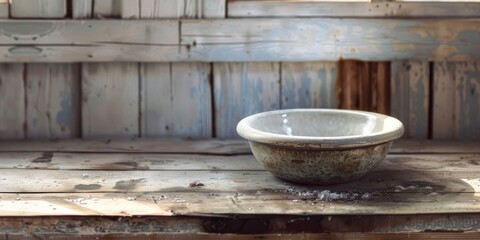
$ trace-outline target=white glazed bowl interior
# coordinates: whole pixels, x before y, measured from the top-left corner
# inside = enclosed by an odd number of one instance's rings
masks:
[[[256,142],[294,147],[304,144],[316,145],[320,148],[347,148],[365,146],[387,142],[394,140],[402,136],[404,129],[403,124],[398,120],[392,117],[381,114],[369,112],[349,110],[327,109],[289,109],[259,113],[245,118],[238,123],[237,128],[239,135],[248,140]]]

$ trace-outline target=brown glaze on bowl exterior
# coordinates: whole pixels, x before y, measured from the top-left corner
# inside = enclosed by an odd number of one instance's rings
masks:
[[[256,159],[263,164],[265,168],[275,176],[288,181],[304,184],[314,184],[321,185],[341,183],[358,179],[365,175],[371,169],[377,166],[384,158],[387,154],[391,146],[391,142],[365,147],[353,149],[333,150],[310,150],[289,148],[249,141],[250,147]]]
[[[404,130],[403,124],[396,119],[382,114],[360,111],[328,109],[289,109],[260,113],[242,119],[237,126],[237,131],[239,135],[248,140],[252,151],[256,159],[269,171],[274,175],[282,179],[298,183],[323,185],[340,183],[360,178],[380,163],[388,153],[393,140],[400,138],[403,134]]]

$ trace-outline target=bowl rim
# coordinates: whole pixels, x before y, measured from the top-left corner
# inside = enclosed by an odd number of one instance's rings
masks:
[[[320,148],[324,149],[343,148],[351,148],[375,145],[392,141],[401,137],[404,132],[404,125],[397,119],[387,115],[371,112],[355,110],[333,109],[322,109],[318,108],[312,109],[295,108],[293,109],[288,109],[268,111],[251,115],[242,119],[237,125],[236,129],[238,134],[242,137],[250,141],[288,147],[301,148]],[[363,115],[375,117],[381,120],[391,119],[395,125],[392,130],[384,130],[368,134],[356,135],[328,137],[302,136],[294,136],[274,133],[262,131],[252,127],[251,123],[260,117],[276,114],[294,113],[295,112],[309,112],[342,113]]]

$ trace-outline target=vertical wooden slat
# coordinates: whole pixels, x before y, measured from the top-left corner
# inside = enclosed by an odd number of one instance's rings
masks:
[[[7,0],[4,0],[0,1],[0,19],[9,18],[9,1]]]
[[[390,76],[391,78],[390,71],[390,62],[377,62],[375,63],[371,63],[370,66],[371,70],[370,74],[370,78],[372,82],[373,93],[371,94],[372,98],[372,105],[370,110],[376,112],[386,114],[390,114]]]
[[[454,124],[455,128],[455,138],[466,139],[480,139],[480,62],[459,62],[455,64],[455,72],[454,70],[455,78],[455,104],[454,108],[455,112],[455,120]]]
[[[281,64],[282,71],[281,84],[282,108],[335,108],[337,104],[335,91],[336,87],[337,73],[337,64],[334,62],[287,62]]]
[[[15,0],[11,1],[10,10],[10,16],[13,18],[61,18],[65,17],[67,12],[66,5],[66,0]]]
[[[449,139],[453,138],[455,130],[454,124],[455,90],[455,63],[451,62],[434,62],[433,83],[433,96],[432,137],[435,139]]]
[[[142,136],[170,136],[190,138],[204,138],[212,136],[212,126],[211,91],[209,79],[210,71],[210,64],[204,63],[175,63],[171,64],[161,63],[148,63],[142,65],[142,106],[143,104],[142,113]]]
[[[214,94],[215,116],[215,126],[217,138],[234,138],[239,137],[235,130],[238,121],[247,116],[258,112],[279,109],[280,105],[279,63],[262,63],[253,62],[249,63],[214,63]]]
[[[91,18],[92,16],[92,1],[94,0],[72,0],[72,16],[74,19],[78,19]]]
[[[118,3],[119,1],[120,7],[120,14],[123,19],[135,19],[139,18],[140,14],[140,1],[142,0],[117,0]]]
[[[394,61],[391,66],[392,70],[391,94],[391,115],[402,121],[406,129],[404,136],[409,138],[426,139],[428,136],[429,110],[429,77],[430,71],[428,62],[408,61]]]
[[[226,16],[226,0],[203,0],[202,3],[202,13],[201,17],[204,18],[225,18]]]
[[[121,16],[121,1],[124,1],[122,0],[94,0],[93,15],[96,18],[120,18]]]
[[[14,63],[16,64],[0,64],[0,139],[23,139],[25,135],[24,133],[25,117],[25,102],[24,75],[24,64]]]
[[[225,18],[226,10],[226,5],[225,0],[140,0],[140,14],[141,18]]]
[[[83,64],[82,73],[82,132],[84,137],[100,137],[123,136],[138,136],[139,132],[139,94],[138,63],[93,63],[91,64]]]
[[[27,126],[26,135],[27,139],[50,139],[79,137],[80,126],[79,119],[80,108],[79,105],[79,90],[80,86],[79,75],[79,68],[78,64],[41,64],[29,63],[27,66],[27,90],[26,88],[27,100],[26,118]]]

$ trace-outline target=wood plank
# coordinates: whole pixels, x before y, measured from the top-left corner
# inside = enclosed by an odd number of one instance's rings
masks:
[[[13,18],[65,18],[67,11],[67,5],[66,0],[15,0],[10,2],[10,17]]]
[[[93,1],[94,0],[72,0],[72,17],[75,19],[87,19],[92,17]]]
[[[139,77],[138,64],[134,63],[94,63],[90,64],[84,64],[82,70],[82,136],[86,138],[98,137],[127,136],[138,136],[139,132]]]
[[[241,140],[221,140],[217,139],[201,140],[182,140],[174,139],[140,138],[120,139],[116,138],[110,139],[65,139],[53,141],[0,141],[0,152],[90,152],[119,153],[123,152],[140,153],[176,153],[189,154],[189,153],[230,155],[241,154],[251,154],[247,141]],[[480,146],[479,142],[474,140],[462,141],[457,140],[453,141],[437,140],[395,140],[389,154],[435,154],[458,153],[480,153]]]
[[[56,170],[109,170],[116,171],[120,170],[127,171],[132,170],[155,171],[159,170],[174,171],[190,171],[199,170],[206,171],[210,170],[215,171],[265,171],[265,169],[251,154],[226,156],[199,154],[168,154],[146,153],[60,153],[38,152],[2,152],[0,155],[0,169],[33,169]],[[447,172],[462,171],[478,171],[478,165],[480,162],[480,154],[398,154],[392,153],[385,158],[378,167],[374,171],[422,171],[426,172],[435,171],[443,171]]]
[[[432,135],[433,139],[453,139],[455,131],[454,120],[455,122],[455,87],[456,83],[455,74],[455,63],[443,62],[434,62],[433,83],[433,98]]]
[[[140,17],[150,19],[175,18],[225,18],[226,8],[225,0],[141,0]]]
[[[0,1],[0,19],[5,19],[9,18],[9,2],[6,0],[2,0],[4,1]]]
[[[464,62],[455,64],[455,104],[454,109],[455,118],[454,127],[455,131],[454,138],[471,139],[480,139],[480,62]]]
[[[219,21],[197,20],[186,20],[182,21],[181,43],[190,46],[185,53],[190,60],[201,61],[313,61],[317,60],[330,61],[335,61],[340,58],[347,59],[372,60],[377,61],[397,59],[412,59],[457,61],[479,59],[480,51],[466,46],[474,46],[478,44],[480,26],[477,20],[443,19],[424,19],[420,20],[406,19],[350,19],[346,18],[338,19],[328,18],[300,19],[286,18],[284,19],[263,19],[259,21],[255,19],[227,19]]]
[[[280,108],[280,78],[279,63],[214,63],[214,94],[215,116],[215,128],[216,136],[220,138],[238,138],[236,131],[236,124],[243,118],[252,114],[270,110],[275,110]]]
[[[121,16],[121,8],[120,1],[118,0],[94,0],[93,3],[93,16],[96,18],[101,18],[99,19],[106,18],[120,18]]]
[[[69,138],[80,137],[80,70],[78,64],[27,64],[26,75],[26,91],[27,97],[26,108],[26,123],[27,121],[26,135],[27,139],[48,139]]]
[[[0,139],[23,139],[25,136],[25,93],[24,64],[0,64]]]
[[[228,17],[327,17],[424,17],[479,17],[480,5],[478,2],[456,2],[441,2],[437,1],[433,2],[413,2],[400,1],[394,2],[390,1],[370,2],[353,2],[349,1],[341,2],[323,1],[319,2],[315,1],[289,1],[259,0],[255,1],[249,0],[236,0],[232,1],[228,1]]]
[[[337,63],[333,62],[286,62],[281,64],[281,84],[282,108],[337,108],[336,94],[337,68]]]
[[[392,169],[374,169],[363,178],[352,182],[328,186],[306,186],[287,182],[277,178],[267,171],[235,171],[201,170],[149,171],[138,170],[126,171],[96,170],[66,170],[16,169],[0,169],[2,176],[2,193],[34,193],[51,192],[64,193],[87,192],[155,192],[178,191],[194,192],[198,191],[205,192],[255,192],[259,190],[274,191],[288,191],[293,188],[297,191],[321,191],[326,190],[346,193],[350,191],[365,193],[377,192],[383,194],[401,192],[434,193],[465,193],[478,194],[480,190],[478,186],[478,165],[475,166],[476,171],[419,171]]]
[[[429,112],[428,114],[430,104],[429,99],[429,77],[430,71],[428,62],[408,61],[394,61],[392,64],[391,90],[392,96],[391,101],[391,114],[402,122],[405,127],[405,132],[404,137],[409,138],[426,139],[428,136]]]
[[[179,30],[178,21],[129,21],[111,20],[67,21],[27,20],[19,22],[17,19],[15,22],[9,21],[0,21],[0,41],[5,44],[0,48],[2,61],[13,62],[72,62],[125,61],[164,61],[178,55]]]
[[[154,137],[155,136],[171,136],[189,138],[206,138],[212,136],[212,103],[209,77],[211,70],[210,64],[204,63],[175,63],[171,64],[161,63],[152,63],[148,64],[143,64],[141,73],[143,97],[142,100],[142,136]]]

